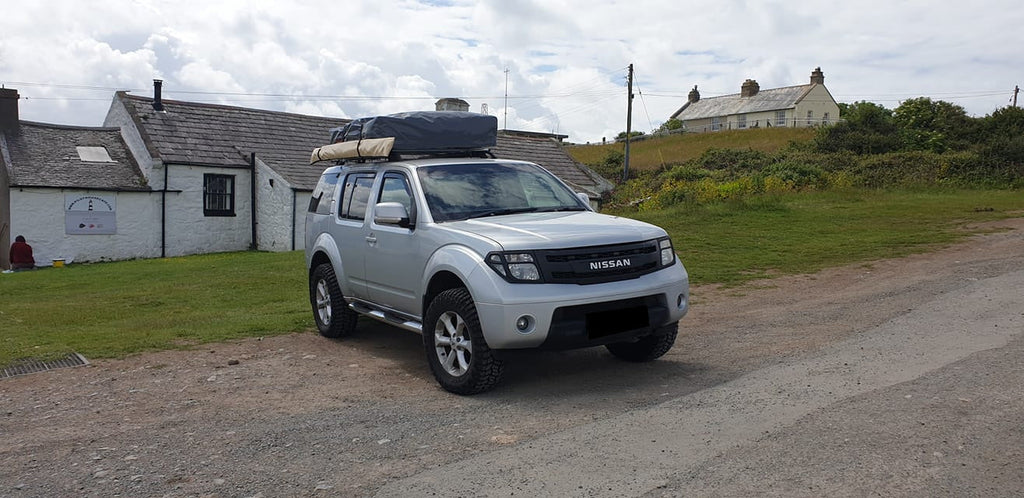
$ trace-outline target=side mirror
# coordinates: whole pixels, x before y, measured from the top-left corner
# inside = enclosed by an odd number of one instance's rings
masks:
[[[592,210],[593,210],[593,207],[591,203],[590,198],[586,193],[578,192],[577,191],[576,195],[586,206]]]
[[[395,225],[405,228],[410,228],[412,225],[409,214],[404,205],[397,202],[383,202],[375,205],[374,210],[374,223],[382,225]]]

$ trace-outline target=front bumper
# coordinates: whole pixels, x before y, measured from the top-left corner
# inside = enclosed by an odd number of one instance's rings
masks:
[[[658,328],[677,321],[687,313],[689,304],[688,274],[679,261],[672,266],[631,280],[589,285],[563,284],[512,284],[503,280],[483,265],[473,272],[471,285],[483,334],[489,346],[493,349],[545,348],[568,349],[626,341],[655,333]],[[524,332],[517,329],[516,323],[522,317],[528,317],[530,325]]]

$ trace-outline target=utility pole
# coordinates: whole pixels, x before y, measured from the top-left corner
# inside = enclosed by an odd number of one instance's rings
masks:
[[[632,89],[633,83],[633,65],[632,63],[628,66],[627,89],[627,120],[625,136],[624,170],[622,182],[624,183],[628,180],[628,176],[630,157],[630,145],[631,123],[631,119],[633,95]]]
[[[507,117],[508,103],[507,105],[508,97],[508,81],[509,69],[506,67],[504,71],[505,75],[505,84],[504,107],[504,120],[503,129],[507,130]]]
[[[1019,85],[1015,85],[1015,87],[1013,95],[1013,106],[1017,108],[1017,98],[1019,91]]]

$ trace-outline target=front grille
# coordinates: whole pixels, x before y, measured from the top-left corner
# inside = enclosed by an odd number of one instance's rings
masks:
[[[546,283],[558,283],[592,284],[628,280],[656,271],[660,268],[660,255],[659,244],[657,239],[635,243],[542,251],[537,252],[538,260]]]

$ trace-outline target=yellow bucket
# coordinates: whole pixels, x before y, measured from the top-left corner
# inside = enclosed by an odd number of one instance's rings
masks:
[[[53,267],[56,268],[63,268],[65,265],[65,260],[63,259],[53,259]]]

